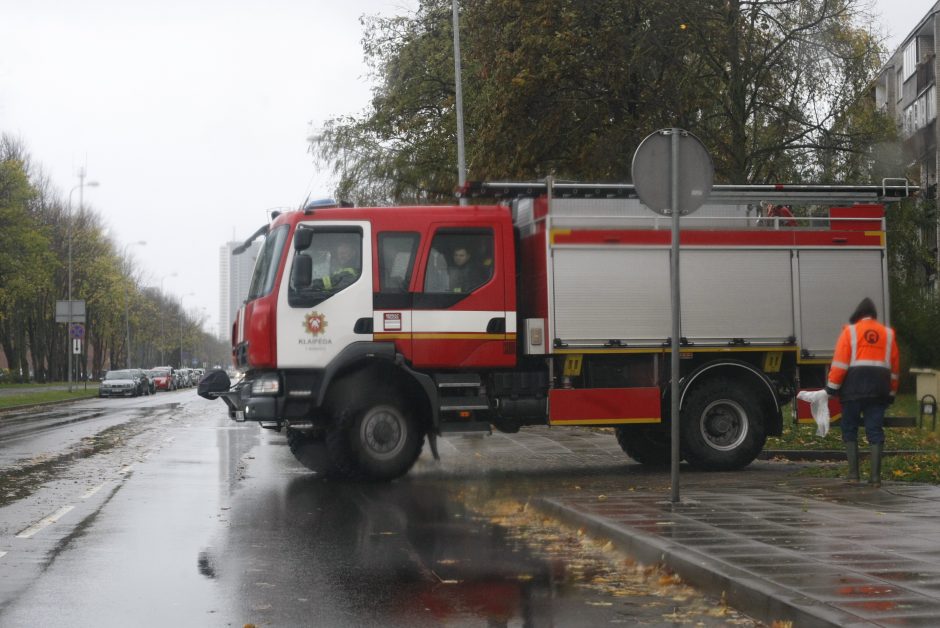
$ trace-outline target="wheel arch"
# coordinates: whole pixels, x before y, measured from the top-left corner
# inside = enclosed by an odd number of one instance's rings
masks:
[[[684,406],[687,394],[697,385],[715,378],[726,377],[735,381],[745,382],[758,393],[759,402],[764,413],[765,421],[764,429],[768,435],[778,435],[782,433],[782,410],[773,384],[765,374],[753,365],[745,362],[733,360],[724,360],[706,363],[688,375],[681,383],[681,388],[679,405],[680,411]]]
[[[393,343],[356,343],[345,350],[326,368],[317,399],[317,406],[321,407],[329,403],[330,396],[336,393],[345,394],[350,387],[370,385],[374,386],[376,382],[389,383],[401,392],[404,400],[415,412],[420,424],[427,430],[435,429],[439,421],[436,397],[436,387],[430,376],[413,370],[407,366],[401,355],[396,352]]]

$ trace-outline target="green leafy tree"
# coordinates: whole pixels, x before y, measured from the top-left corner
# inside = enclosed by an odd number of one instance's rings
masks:
[[[627,180],[635,147],[651,130],[676,125],[696,133],[712,152],[718,181],[756,182],[864,176],[869,145],[890,135],[890,126],[860,106],[884,53],[877,41],[862,25],[866,17],[860,0],[688,0],[679,4],[648,0],[491,0],[463,4],[461,33],[468,171],[470,179],[531,179],[548,175],[585,180]],[[363,115],[327,120],[311,146],[320,164],[328,165],[338,177],[337,196],[360,202],[438,201],[451,198],[456,179],[456,134],[451,12],[449,0],[423,0],[413,16],[366,19],[363,48],[377,81],[370,108]]]
[[[27,170],[29,163],[23,144],[4,135],[0,140],[0,341],[8,363],[13,368],[28,373],[28,337],[31,308],[42,288],[49,280],[51,269],[48,240],[38,221],[33,203],[36,193],[30,182]]]

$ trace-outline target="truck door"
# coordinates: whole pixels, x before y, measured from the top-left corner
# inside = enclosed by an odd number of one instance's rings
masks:
[[[378,251],[377,262],[378,280],[377,291],[374,295],[374,336],[376,341],[389,341],[394,343],[397,351],[411,361],[412,355],[412,324],[413,298],[412,283],[417,260],[421,233],[408,231],[384,231],[377,234],[377,245]]]
[[[371,229],[369,222],[312,222],[297,224],[287,259],[288,280],[281,282],[277,312],[277,360],[279,368],[323,368],[346,347],[355,342],[372,340],[373,300]]]
[[[413,300],[413,362],[415,367],[461,369],[511,366],[515,364],[515,337],[516,327],[514,305],[508,310],[510,287],[515,285],[510,242],[504,242],[505,232],[489,227],[458,227],[439,224],[433,227],[429,245],[424,247],[418,277],[420,281]]]

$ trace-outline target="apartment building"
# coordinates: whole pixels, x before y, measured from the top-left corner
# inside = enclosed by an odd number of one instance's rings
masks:
[[[929,198],[937,198],[936,191],[938,167],[938,136],[937,113],[938,97],[936,79],[939,70],[935,43],[940,37],[940,2],[939,0],[910,32],[889,59],[876,80],[874,94],[877,106],[885,111],[898,122],[905,157],[908,162],[919,166],[920,182]]]

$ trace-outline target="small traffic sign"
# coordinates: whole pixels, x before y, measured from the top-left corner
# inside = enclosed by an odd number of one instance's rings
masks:
[[[70,326],[69,333],[69,337],[75,339],[80,339],[84,337],[84,326],[80,323],[74,323]]]
[[[82,342],[80,338],[73,338],[73,348],[72,353],[75,355],[81,355],[81,348]]]
[[[661,215],[672,215],[675,208],[680,215],[690,214],[706,202],[712,190],[714,175],[713,163],[709,154],[699,139],[683,129],[662,129],[647,136],[641,143],[635,152],[632,164],[632,174],[636,191],[642,203]]]

